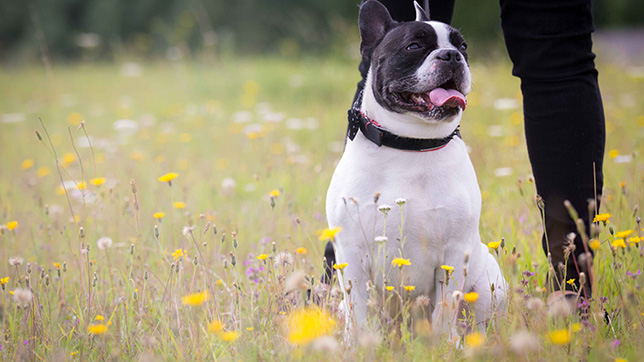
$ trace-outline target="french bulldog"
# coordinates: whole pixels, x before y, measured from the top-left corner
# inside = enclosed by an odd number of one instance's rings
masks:
[[[478,229],[481,209],[481,195],[474,169],[458,129],[466,104],[466,97],[472,88],[466,41],[457,30],[446,24],[430,20],[429,15],[416,2],[416,21],[396,23],[382,3],[372,0],[361,4],[359,19],[362,56],[370,59],[370,66],[362,94],[349,112],[349,129],[345,149],[332,177],[326,199],[326,210],[329,228],[340,227],[327,260],[347,267],[335,271],[344,292],[343,309],[347,324],[359,328],[367,323],[369,306],[387,298],[386,293],[394,293],[399,300],[411,302],[420,296],[425,296],[425,310],[434,328],[455,337],[457,320],[466,306],[462,301],[464,293],[477,292],[478,299],[466,307],[474,313],[476,325],[483,326],[504,310],[507,286],[496,259],[481,241]]]

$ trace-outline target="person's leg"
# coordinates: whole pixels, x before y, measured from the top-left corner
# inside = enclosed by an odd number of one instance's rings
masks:
[[[589,282],[590,276],[584,265],[576,265],[570,257],[565,270],[567,280],[575,279],[574,284],[568,284],[561,273],[559,264],[565,264],[564,251],[566,237],[570,233],[576,233],[574,254],[578,262],[580,255],[586,253],[575,225],[563,204],[564,200],[569,200],[582,218],[588,234],[593,214],[588,212],[588,200],[601,193],[603,184],[602,169],[605,141],[604,113],[597,80],[591,36],[593,28],[591,0],[556,0],[544,1],[522,0],[500,0],[502,27],[508,52],[513,63],[513,74],[521,79],[527,145],[538,194],[543,198],[545,205],[545,234],[543,240],[544,251],[551,254],[558,280],[555,290],[559,284],[569,289],[579,289],[579,271],[584,271]],[[590,283],[586,282],[586,291],[590,297]]]

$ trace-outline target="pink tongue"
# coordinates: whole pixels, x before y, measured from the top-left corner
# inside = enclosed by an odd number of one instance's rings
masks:
[[[429,96],[432,104],[436,106],[459,107],[465,111],[466,103],[465,96],[461,93],[453,89],[452,89],[437,88],[429,92]]]

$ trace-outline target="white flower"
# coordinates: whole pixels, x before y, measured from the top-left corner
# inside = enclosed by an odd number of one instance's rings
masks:
[[[391,210],[391,206],[386,204],[383,204],[378,206],[378,210],[382,212],[383,214],[387,215],[390,210]]]
[[[462,299],[463,293],[460,291],[457,290],[452,293],[452,297],[457,301],[460,301]]]
[[[378,243],[384,243],[388,241],[388,237],[383,235],[381,236],[377,236],[373,239]]]
[[[236,182],[233,178],[229,177],[222,180],[221,186],[223,195],[230,196],[234,195],[236,186]]]
[[[406,203],[406,199],[402,198],[398,198],[395,200],[396,204],[398,204],[400,206],[404,205]]]
[[[112,239],[106,236],[102,236],[104,237],[99,238],[97,242],[97,245],[99,249],[104,250],[112,246],[113,242]]]

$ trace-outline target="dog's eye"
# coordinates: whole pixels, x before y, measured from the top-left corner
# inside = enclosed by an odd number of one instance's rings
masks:
[[[409,50],[415,50],[420,49],[420,48],[419,44],[415,43],[412,43],[408,45],[406,49]]]
[[[467,48],[467,43],[462,43],[459,48],[460,51],[465,51]]]

